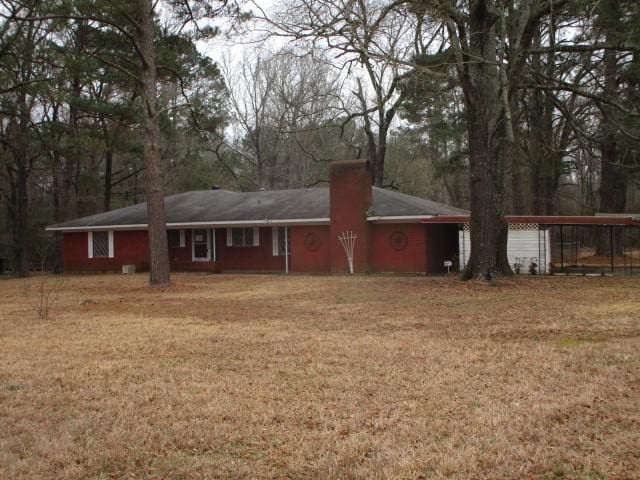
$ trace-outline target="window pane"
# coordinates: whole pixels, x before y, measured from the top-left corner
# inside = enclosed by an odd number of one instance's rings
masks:
[[[194,257],[197,258],[207,258],[208,256],[208,249],[206,244],[197,244],[197,242],[194,246]]]
[[[206,230],[193,230],[194,240],[194,258],[201,259],[206,259],[209,255],[208,238]]]
[[[93,232],[93,257],[96,258],[104,257],[108,257],[109,253],[109,243],[108,232]]]
[[[233,228],[232,231],[232,245],[235,247],[239,247],[244,246],[244,233],[243,229],[239,228]]]
[[[285,250],[287,255],[290,254],[291,248],[290,229],[286,229],[285,227],[278,227],[278,251],[280,256],[285,255]],[[286,235],[286,245],[285,242],[285,233]]]
[[[168,240],[168,244],[170,248],[179,248],[180,246],[180,231],[178,230],[168,230],[167,232]]]
[[[244,231],[244,246],[253,246],[253,228],[245,228]]]

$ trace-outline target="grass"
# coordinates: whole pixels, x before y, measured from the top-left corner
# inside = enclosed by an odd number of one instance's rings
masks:
[[[640,284],[635,278],[517,278],[497,288],[445,278],[385,277],[232,276],[176,274],[172,288],[160,292],[147,289],[145,275],[70,276],[48,320],[38,319],[24,297],[22,280],[0,280],[0,479],[54,478],[83,479],[139,478],[158,479],[236,478],[349,478],[623,479],[640,478]]]

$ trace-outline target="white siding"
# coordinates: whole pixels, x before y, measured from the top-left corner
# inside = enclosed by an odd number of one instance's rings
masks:
[[[538,264],[538,272],[542,274],[548,273],[548,265],[550,261],[550,243],[549,230],[538,230],[538,225],[531,225],[530,229],[516,228],[510,228],[508,238],[507,253],[509,262],[513,269],[515,263],[521,263],[521,273],[529,273],[529,265],[533,261]],[[463,229],[459,231],[459,243],[460,269],[462,270],[468,261],[470,250],[470,232]]]
[[[470,242],[469,231],[466,231],[462,228],[459,232],[459,268],[461,272],[464,269],[467,263],[469,258],[470,246]]]

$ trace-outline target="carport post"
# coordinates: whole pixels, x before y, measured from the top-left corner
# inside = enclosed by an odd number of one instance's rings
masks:
[[[564,253],[563,234],[563,226],[561,223],[560,228],[560,246],[561,266],[561,272],[564,273]]]
[[[633,228],[629,226],[629,235],[626,236],[629,238],[629,275],[633,277]],[[627,232],[624,229],[623,232]]]
[[[611,272],[613,275],[614,269],[614,234],[613,225],[611,225],[610,228],[610,248],[611,260],[610,258],[611,264]]]

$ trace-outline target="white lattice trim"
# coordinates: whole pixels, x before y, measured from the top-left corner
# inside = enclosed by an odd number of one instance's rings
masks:
[[[540,229],[539,228],[538,224],[522,223],[515,223],[513,224],[509,224],[509,230],[512,231],[537,231]]]
[[[513,224],[509,224],[509,231],[539,231],[539,225],[530,223],[515,223]],[[463,229],[466,233],[470,231],[470,223],[463,223]]]

